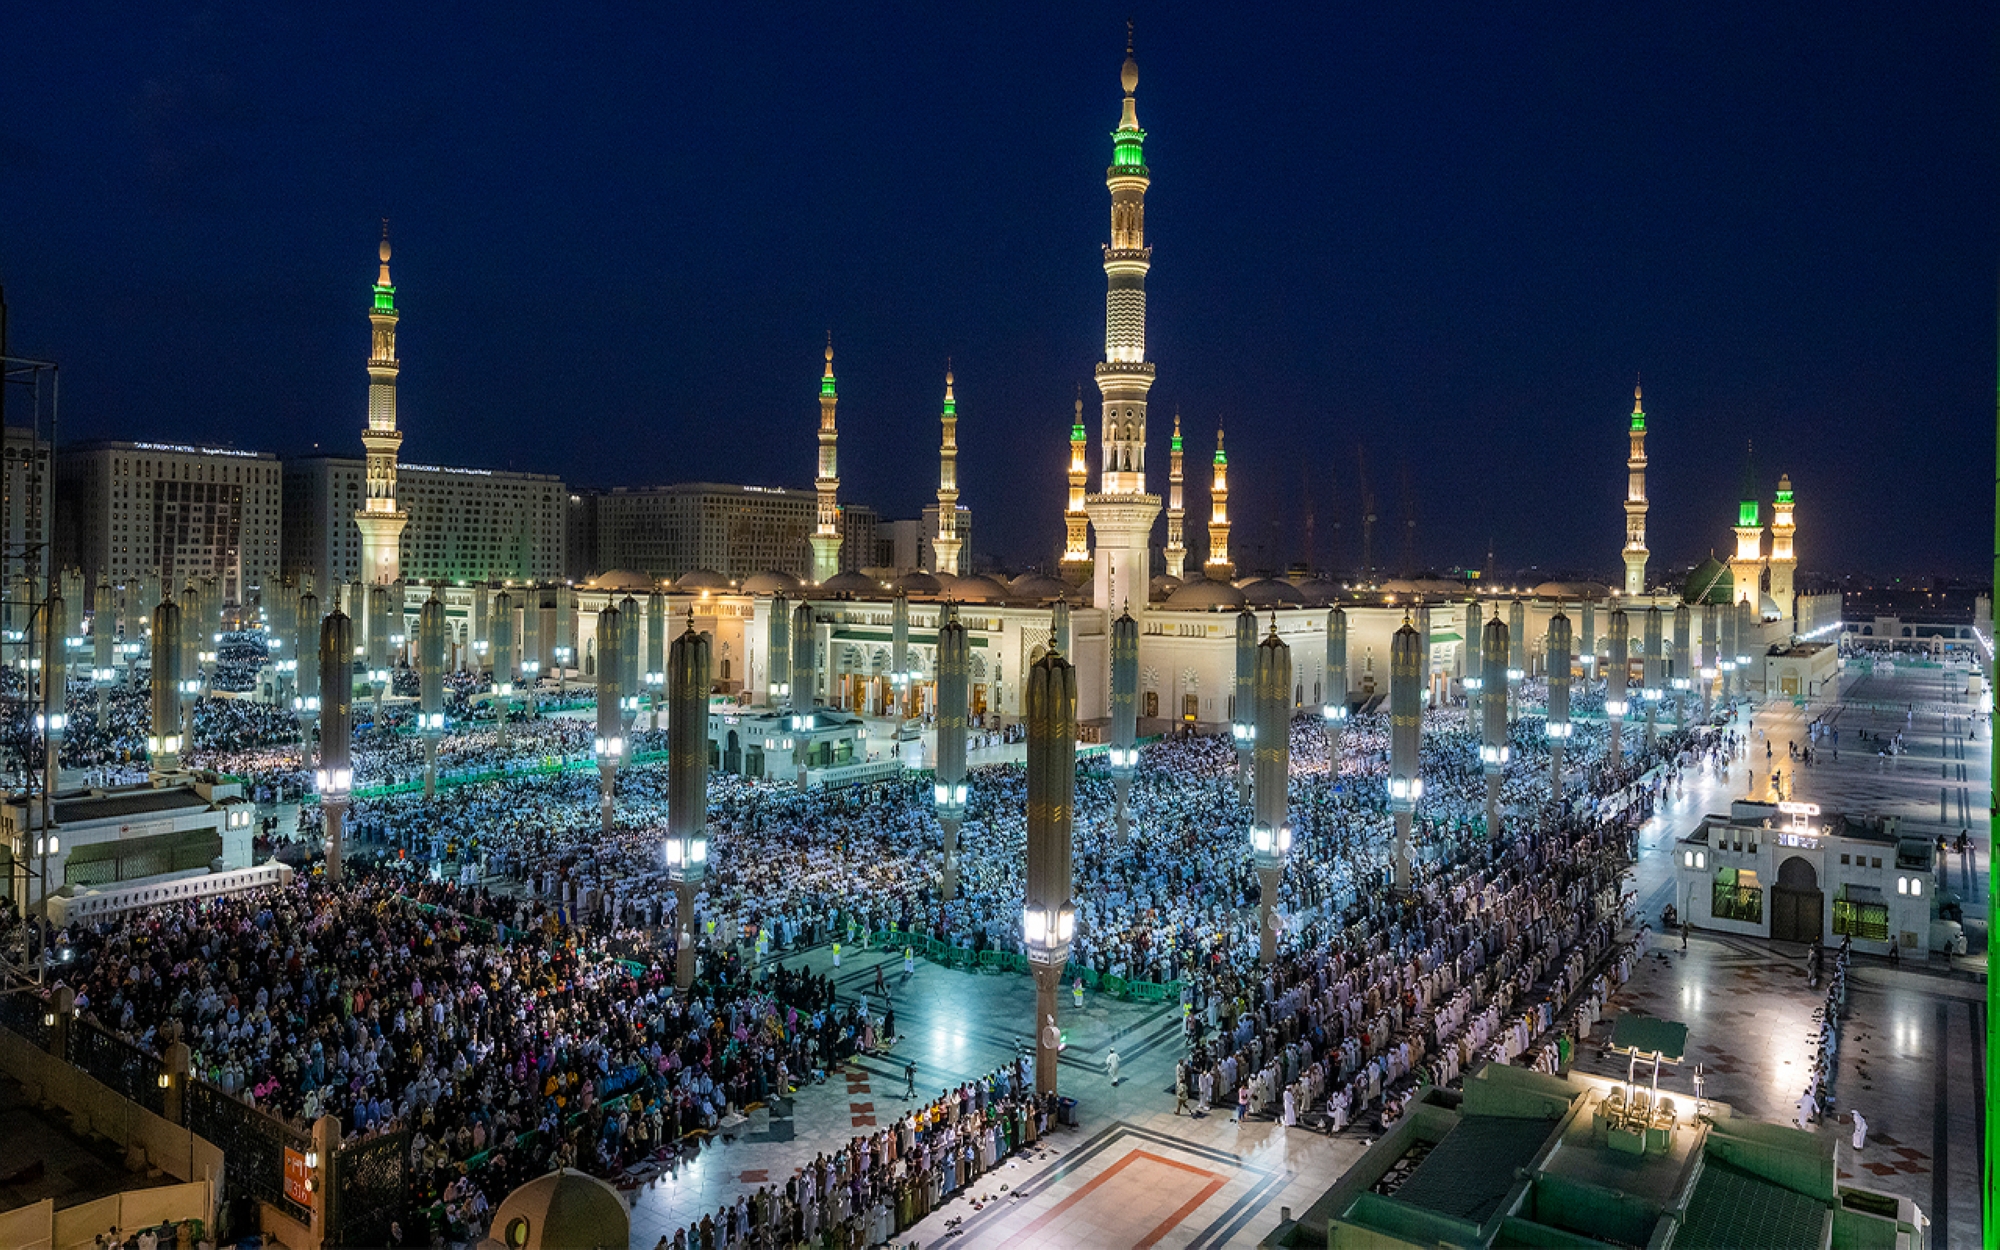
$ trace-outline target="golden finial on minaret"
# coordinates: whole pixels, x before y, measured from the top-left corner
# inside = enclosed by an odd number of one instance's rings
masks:
[[[386,286],[391,285],[389,263],[391,256],[391,247],[389,237],[389,221],[385,216],[382,220],[382,235],[379,247],[380,269],[378,279],[378,285]]]

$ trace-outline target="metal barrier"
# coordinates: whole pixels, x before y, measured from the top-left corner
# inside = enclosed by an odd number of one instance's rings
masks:
[[[328,1215],[328,1246],[380,1246],[389,1243],[391,1222],[399,1218],[408,1201],[408,1166],[410,1131],[404,1129],[343,1143],[334,1153],[334,1169]]]
[[[166,1092],[159,1082],[164,1067],[160,1058],[113,1034],[92,1021],[79,1017],[71,1020],[68,1032],[66,1057],[71,1064],[117,1093],[159,1115],[166,1115]]]
[[[48,1003],[37,993],[30,989],[0,995],[0,1025],[28,1040],[37,1049],[45,1051],[49,1048],[52,1031],[45,1018],[50,1009]]]
[[[311,1225],[311,1210],[289,1198],[284,1191],[285,1150],[289,1149],[304,1155],[310,1144],[309,1134],[228,1095],[205,1081],[191,1078],[187,1085],[185,1104],[186,1127],[222,1150],[225,1162],[225,1197],[246,1196],[266,1202],[306,1225]]]
[[[59,928],[78,921],[89,922],[112,917],[130,911],[172,903],[241,892],[266,886],[289,884],[294,869],[274,860],[264,865],[156,882],[84,891],[72,896],[53,895],[47,900],[50,923]]]

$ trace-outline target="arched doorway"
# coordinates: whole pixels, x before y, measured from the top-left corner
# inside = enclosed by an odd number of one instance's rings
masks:
[[[728,774],[741,775],[743,771],[741,750],[738,730],[732,729],[728,732],[723,771]]]
[[[1778,941],[1809,943],[1822,936],[1824,900],[1813,865],[1805,857],[1793,855],[1780,864],[1772,899],[1772,938]]]

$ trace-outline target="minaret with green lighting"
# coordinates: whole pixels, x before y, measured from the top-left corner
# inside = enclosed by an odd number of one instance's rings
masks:
[[[1148,600],[1149,535],[1161,509],[1161,499],[1145,491],[1145,430],[1147,397],[1155,375],[1155,366],[1146,359],[1145,281],[1151,260],[1144,233],[1144,197],[1150,181],[1142,150],[1144,134],[1137,123],[1135,93],[1139,74],[1128,31],[1128,52],[1121,75],[1124,97],[1120,123],[1113,134],[1114,150],[1106,181],[1111,197],[1111,241],[1103,252],[1108,283],[1105,358],[1095,369],[1102,398],[1100,490],[1087,498],[1086,511],[1095,536],[1093,601],[1106,612],[1129,604],[1136,615]]]
[[[818,468],[815,484],[817,499],[816,529],[809,539],[813,554],[813,580],[821,584],[838,573],[842,536],[837,495],[839,482],[837,469],[836,384],[832,368],[833,350],[829,333],[825,353],[825,368],[820,388],[820,422],[818,434]]]
[[[1070,456],[1068,472],[1068,498],[1064,516],[1066,536],[1062,567],[1064,579],[1079,586],[1088,578],[1090,570],[1090,551],[1088,541],[1089,520],[1086,507],[1089,468],[1088,464],[1087,433],[1082,416],[1080,390],[1074,405],[1073,421],[1070,432]]]
[[[1170,441],[1169,492],[1166,510],[1167,522],[1166,544],[1164,550],[1165,572],[1175,578],[1184,578],[1188,552],[1185,545],[1184,524],[1184,456],[1179,414],[1175,413]]]
[[[1734,584],[1734,602],[1748,602],[1754,612],[1761,612],[1761,587],[1764,564],[1761,510],[1755,487],[1754,450],[1752,446],[1746,453],[1745,489],[1739,507],[1738,521],[1733,528],[1737,539],[1736,551],[1729,564]]]
[[[1205,577],[1214,581],[1229,582],[1234,578],[1235,568],[1229,554],[1229,535],[1227,467],[1223,428],[1218,424],[1216,450],[1214,454],[1210,492],[1211,514],[1208,526],[1209,555],[1204,568]]]
[[[365,457],[366,495],[363,508],[354,515],[362,538],[362,580],[372,584],[388,584],[400,577],[400,538],[409,518],[396,504],[397,459],[402,436],[397,426],[396,386],[399,369],[395,340],[398,319],[389,265],[391,250],[386,219],[379,248],[380,267],[369,314],[373,332],[368,368],[370,381],[367,425],[362,435]]]
[[[937,494],[938,508],[937,534],[934,540],[934,572],[955,575],[960,574],[959,557],[961,542],[958,534],[956,465],[957,457],[956,430],[957,418],[953,386],[953,374],[948,366],[941,417],[942,435],[940,458],[940,480]]]
[[[1770,592],[1788,628],[1793,626],[1795,602],[1795,575],[1797,564],[1795,549],[1794,492],[1788,474],[1782,474],[1777,486],[1772,512],[1771,534],[1772,538],[1768,565],[1770,572]]]
[[[1624,504],[1627,536],[1623,551],[1626,574],[1625,594],[1635,596],[1645,592],[1645,569],[1649,554],[1646,544],[1646,519],[1648,508],[1645,479],[1647,463],[1645,448],[1646,418],[1642,408],[1640,388],[1635,384],[1634,407],[1630,419],[1630,453],[1628,459],[1628,494]]]

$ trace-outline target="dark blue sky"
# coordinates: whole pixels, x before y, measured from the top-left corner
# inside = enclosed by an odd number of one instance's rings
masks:
[[[839,355],[843,495],[906,516],[931,497],[943,359],[957,365],[963,485],[983,549],[1026,562],[1058,548],[1070,397],[1101,353],[1108,165],[1126,10],[1092,6],[728,6],[724,15],[680,16],[652,6],[75,5],[37,12],[32,36],[0,43],[0,257],[17,351],[62,362],[66,435],[218,440],[278,451],[357,449],[365,408],[366,309],[378,217],[394,219],[407,459],[550,470],[575,483],[636,484],[700,478],[806,485],[812,473],[820,340],[831,326]],[[1979,573],[1987,556],[2000,139],[1993,5],[1795,4],[1504,6],[1141,6],[1139,117],[1148,131],[1153,474],[1164,491],[1168,421],[1177,406],[1200,453],[1227,420],[1239,559],[1254,567],[1304,558],[1308,511],[1317,565],[1359,559],[1359,448],[1377,501],[1377,564],[1394,567],[1411,507],[1421,560],[1596,568],[1616,568],[1629,389],[1643,370],[1652,429],[1651,547],[1661,565],[1724,547],[1752,438],[1763,492],[1792,473],[1806,568]]]

